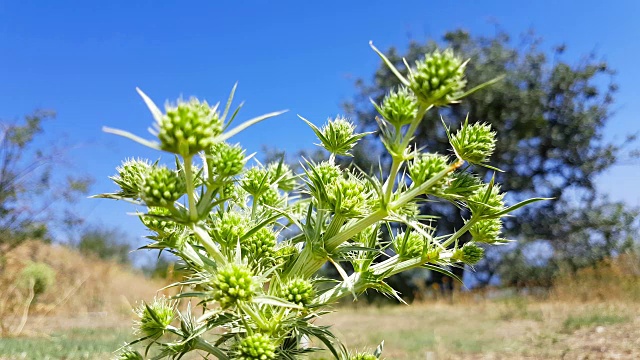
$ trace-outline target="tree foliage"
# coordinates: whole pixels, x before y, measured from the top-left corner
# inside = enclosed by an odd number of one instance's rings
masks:
[[[607,200],[597,189],[595,179],[617,162],[626,146],[633,138],[618,144],[604,138],[604,128],[612,118],[612,107],[617,86],[614,81],[614,72],[607,63],[590,54],[575,63],[564,59],[565,46],[558,46],[550,52],[543,49],[539,38],[532,34],[526,35],[517,45],[504,31],[490,37],[475,37],[462,30],[445,33],[441,42],[411,42],[403,55],[397,48],[390,48],[385,54],[403,74],[407,72],[403,57],[409,65],[426,52],[442,47],[450,48],[469,59],[466,72],[469,89],[504,74],[503,80],[468,96],[464,102],[428,113],[418,129],[415,138],[418,146],[432,152],[449,153],[447,136],[441,125],[443,121],[454,129],[468,117],[470,122],[478,121],[487,122],[497,131],[498,140],[491,164],[504,171],[496,174],[496,179],[509,194],[509,201],[514,202],[533,196],[552,197],[556,200],[534,204],[520,210],[517,217],[505,219],[506,236],[527,242],[545,242],[553,250],[551,258],[543,263],[527,260],[525,248],[520,248],[500,262],[487,261],[477,265],[484,283],[492,282],[493,274],[498,274],[509,283],[520,284],[530,276],[531,266],[546,270],[566,264],[574,270],[592,264],[629,248],[637,234],[637,212]],[[377,113],[368,99],[378,103],[400,83],[387,66],[381,63],[371,82],[360,79],[356,83],[359,95],[345,106],[365,129],[375,129]],[[437,213],[443,218],[439,224],[446,232],[463,226],[461,210],[451,211],[436,204],[426,204],[423,210],[429,213]],[[516,255],[526,270],[514,272],[510,264]],[[477,171],[486,177],[494,172],[478,166]],[[364,145],[370,155],[378,145],[369,143]],[[388,166],[389,159],[383,159],[382,166]]]

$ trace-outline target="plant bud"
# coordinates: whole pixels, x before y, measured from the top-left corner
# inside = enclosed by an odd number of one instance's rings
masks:
[[[262,167],[253,167],[246,171],[243,178],[240,183],[243,189],[248,193],[253,196],[257,198],[270,188],[271,183],[269,174],[268,170]]]
[[[172,206],[174,202],[186,193],[186,185],[184,179],[178,173],[163,166],[153,166],[143,179],[141,191],[141,198],[149,207],[165,207]]]
[[[496,185],[490,186],[489,184],[485,184],[475,191],[467,200],[467,205],[474,216],[478,216],[491,215],[499,212],[504,209],[504,201],[503,203],[504,194],[500,192],[500,186]]]
[[[312,301],[315,295],[315,291],[311,282],[307,280],[301,279],[291,279],[287,284],[283,286],[279,293],[279,297],[284,299],[290,302],[303,306],[309,305]]]
[[[117,167],[118,175],[110,177],[121,189],[120,195],[126,198],[130,198],[135,200],[140,198],[141,188],[144,178],[150,170],[151,166],[146,160],[136,159],[128,159],[123,162],[121,166]]]
[[[425,248],[427,244],[426,239],[422,235],[417,232],[411,232],[407,233],[401,232],[394,238],[393,243],[394,248],[399,257],[401,261],[419,257],[422,257]]]
[[[426,154],[418,154],[409,166],[409,171],[410,177],[414,184],[414,186],[418,186],[426,182],[447,168],[447,157],[434,153],[430,153]],[[440,192],[445,188],[447,181],[447,177],[445,176],[428,189],[427,192]]]
[[[396,91],[392,91],[385,97],[379,110],[380,114],[390,123],[395,126],[398,127],[411,123],[417,116],[418,112],[418,105],[416,97],[403,86]]]
[[[135,311],[139,318],[137,323],[139,331],[146,336],[149,336],[153,337],[162,335],[173,320],[175,315],[175,306],[167,299],[163,297],[159,299],[154,299],[153,303],[149,304],[144,303],[139,306]]]
[[[233,359],[242,360],[271,360],[276,359],[276,352],[277,347],[273,340],[267,335],[256,333],[257,334],[250,335],[238,342],[236,349],[238,355]]]
[[[284,198],[280,195],[279,191],[270,186],[260,197],[259,202],[264,205],[277,208],[282,206],[284,202]]]
[[[366,204],[367,198],[365,185],[360,181],[354,177],[347,179],[340,177],[333,182],[327,185],[326,190],[328,198],[327,199],[328,204],[334,213],[347,217],[352,217],[361,214]]]
[[[219,242],[223,244],[227,244],[234,246],[238,241],[246,232],[248,229],[248,219],[239,213],[234,211],[225,211],[221,216],[217,216],[214,221],[210,232],[213,237]]]
[[[241,242],[242,252],[242,256],[260,260],[267,258],[272,258],[275,254],[275,247],[277,242],[276,235],[270,229],[263,227],[258,230],[255,234]]]
[[[276,264],[281,264],[284,269],[293,262],[298,254],[298,249],[293,245],[286,245],[279,247],[276,251],[275,256],[276,260]]]
[[[378,357],[374,356],[376,355],[365,353],[357,353],[359,354],[354,355],[349,358],[349,360],[378,360]]]
[[[456,249],[453,254],[452,259],[470,265],[474,265],[478,263],[482,259],[484,255],[484,249],[472,242],[469,242],[464,244],[461,248]]]
[[[148,215],[171,216],[170,210],[160,207],[152,207],[148,209],[148,214],[146,215],[141,215],[140,218],[142,222],[147,228],[160,234],[166,233],[170,233],[174,228],[175,230],[176,224],[172,221],[166,220],[151,216],[146,216]]]
[[[465,65],[460,58],[455,57],[452,50],[448,49],[443,52],[437,50],[430,54],[426,54],[423,60],[416,62],[416,67],[412,69],[409,75],[409,86],[420,102],[425,105],[444,106],[449,104],[456,100],[456,97],[460,96],[465,85],[464,72]]]
[[[468,172],[464,171],[453,174],[453,179],[452,179],[442,195],[445,197],[464,198],[471,196],[475,191],[481,187],[481,183],[480,179],[476,176]]]
[[[213,296],[215,300],[219,302],[222,308],[227,308],[236,304],[241,301],[249,301],[253,297],[255,290],[253,275],[249,269],[243,265],[233,264],[229,264],[224,267],[219,268],[212,282],[214,290]]]
[[[117,356],[117,360],[144,360],[144,357],[137,351],[131,349],[127,349],[123,351]]]
[[[210,176],[214,176],[222,178],[228,178],[240,174],[244,167],[246,161],[245,159],[244,150],[238,145],[231,145],[225,142],[219,142],[210,147],[206,155],[206,160]]]
[[[326,188],[328,185],[333,183],[342,176],[342,170],[336,165],[328,161],[324,161],[314,166],[306,172],[309,180],[308,182],[309,188],[313,196],[318,199],[323,201],[327,201],[326,194]]]
[[[476,123],[469,125],[466,120],[462,127],[450,138],[450,142],[456,153],[461,159],[473,164],[482,164],[488,162],[495,148],[496,134],[488,124]]]
[[[295,188],[296,184],[296,180],[289,166],[283,163],[270,163],[267,168],[271,182],[277,183],[279,189],[286,191],[291,191]]]
[[[355,145],[360,138],[362,138],[362,134],[354,134],[355,128],[354,124],[343,117],[338,116],[333,120],[329,120],[325,126],[321,130],[322,135],[320,138],[323,147],[331,153],[338,155],[350,155],[349,152]]]
[[[502,223],[501,219],[497,218],[482,220],[477,222],[470,227],[469,232],[473,238],[473,242],[480,243],[494,244],[505,243],[504,239],[500,239],[500,235],[502,227]]]
[[[200,102],[197,98],[192,98],[187,102],[179,101],[176,107],[166,105],[166,114],[160,119],[158,136],[161,149],[170,152],[184,156],[190,156],[208,148],[213,145],[216,136],[222,134],[222,122],[216,109],[210,107],[206,101]]]

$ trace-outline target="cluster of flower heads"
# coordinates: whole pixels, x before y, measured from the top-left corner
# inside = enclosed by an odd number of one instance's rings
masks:
[[[191,351],[200,351],[221,359],[254,360],[293,359],[316,349],[308,345],[309,338],[316,338],[339,360],[373,360],[381,357],[382,343],[375,352],[350,354],[328,329],[314,324],[312,320],[326,313],[326,307],[344,297],[373,289],[399,299],[399,294],[384,281],[391,275],[426,265],[446,273],[449,266],[475,265],[483,258],[485,245],[505,243],[501,237],[502,217],[520,205],[506,209],[500,187],[492,181],[485,183],[462,165],[486,166],[495,147],[495,134],[487,124],[465,122],[454,132],[446,129],[451,145],[451,154],[421,152],[410,145],[413,133],[429,108],[452,104],[463,98],[465,63],[449,50],[430,53],[409,70],[406,78],[375,48],[403,85],[389,93],[376,108],[380,114],[380,135],[393,160],[389,175],[377,177],[354,168],[341,166],[337,157],[349,157],[356,143],[369,133],[359,133],[352,121],[338,115],[320,128],[305,119],[329,155],[327,161],[304,161],[299,175],[282,161],[246,166],[251,158],[240,145],[227,143],[228,138],[249,126],[280,113],[267,114],[228,129],[238,112],[230,109],[235,87],[224,109],[193,98],[167,107],[163,113],[144,93],[140,93],[154,115],[156,141],[149,141],[119,130],[107,130],[176,156],[175,168],[144,160],[126,160],[111,178],[120,190],[100,197],[125,200],[148,209],[139,218],[150,231],[148,248],[175,254],[183,278],[175,284],[180,290],[174,301],[161,298],[137,308],[137,328],[142,337],[133,343],[148,343],[146,350],[157,348],[154,358],[178,358]],[[470,215],[462,229],[446,236],[435,236],[435,223],[421,221],[419,208],[424,199],[448,201],[467,208]],[[341,278],[330,287],[317,274],[326,263],[336,268]],[[145,355],[128,347],[119,354],[119,359],[144,359]],[[202,306],[202,316],[195,318],[191,309],[192,302]],[[389,228],[390,241],[381,241],[384,227]],[[462,244],[460,237],[468,231],[472,240]]]

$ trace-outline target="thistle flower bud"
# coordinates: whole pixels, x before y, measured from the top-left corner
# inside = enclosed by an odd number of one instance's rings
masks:
[[[450,138],[450,142],[458,157],[472,164],[480,164],[487,163],[495,148],[496,133],[491,130],[491,126],[487,124],[477,123],[469,125],[466,120],[462,127]]]
[[[355,355],[354,355],[349,358],[349,360],[380,360],[375,355],[366,353],[359,353]]]
[[[504,201],[503,203],[504,194],[500,192],[500,185],[495,185],[485,184],[476,190],[467,200],[467,205],[474,216],[480,216],[496,214],[504,209]]]
[[[416,98],[406,87],[401,87],[396,91],[392,91],[385,97],[379,110],[380,114],[393,125],[398,127],[409,124],[417,117],[418,111],[418,103]]]
[[[216,109],[210,107],[206,101],[200,102],[197,98],[193,98],[186,102],[180,100],[176,106],[166,106],[166,113],[160,120],[158,125],[159,129],[158,134],[161,149],[170,152],[184,156],[190,156],[195,154],[200,151],[207,149],[214,143],[215,137],[221,134],[222,130],[222,122]]]
[[[219,142],[221,143],[216,143],[207,150],[206,157],[207,165],[210,176],[215,176],[223,178],[227,178],[235,176],[241,173],[246,161],[244,151],[239,145],[231,145],[225,142]]]
[[[290,168],[287,164],[281,163],[270,163],[267,168],[271,181],[277,184],[279,189],[286,191],[291,191],[295,188],[296,184],[296,180]]]
[[[484,249],[472,242],[467,242],[462,247],[455,250],[452,256],[452,259],[470,265],[474,265],[478,263],[484,256]]]
[[[156,337],[162,335],[173,320],[175,315],[175,305],[169,300],[163,297],[158,299],[154,299],[153,303],[149,304],[143,303],[134,311],[139,318],[137,325],[139,331],[146,336]]]
[[[393,243],[394,248],[399,257],[401,261],[418,257],[422,257],[424,251],[427,244],[426,239],[420,234],[416,232],[411,232],[407,233],[401,232],[394,238]]]
[[[131,349],[127,349],[118,354],[117,356],[117,360],[144,360],[144,357],[137,351]]]
[[[456,97],[460,96],[465,85],[464,72],[465,65],[460,58],[455,57],[452,50],[448,49],[443,52],[437,50],[430,54],[426,54],[423,60],[416,62],[416,67],[412,69],[409,75],[409,86],[420,102],[426,105],[444,106],[456,100]]]
[[[285,245],[277,249],[275,255],[277,265],[278,264],[282,264],[282,268],[285,268],[294,261],[299,252],[295,246],[291,245]]]
[[[249,227],[248,220],[244,216],[237,212],[233,211],[226,211],[216,218],[213,223],[210,232],[213,237],[219,242],[225,244],[235,245],[241,237],[245,234]]]
[[[160,207],[150,207],[148,210],[148,214],[146,215],[141,215],[140,218],[142,222],[147,228],[160,234],[164,233],[168,233],[176,227],[176,224],[172,221],[166,220],[151,216],[146,216],[149,215],[168,216],[172,215],[168,209]]]
[[[366,188],[364,184],[354,177],[347,179],[340,177],[333,182],[327,185],[326,189],[327,195],[327,201],[330,208],[334,213],[347,217],[351,217],[359,215],[365,208],[367,199],[366,196]]]
[[[260,167],[253,167],[246,171],[240,184],[245,191],[254,197],[258,197],[264,193],[271,185],[271,180],[267,169]]]
[[[255,292],[255,286],[252,273],[248,268],[243,265],[233,264],[228,264],[218,270],[212,282],[214,290],[213,296],[215,300],[219,302],[222,308],[227,308],[236,304],[241,301],[249,301],[253,296]]]
[[[275,253],[275,247],[277,242],[276,235],[270,229],[263,227],[257,231],[257,232],[241,243],[242,251],[243,256],[259,260],[273,257]]]
[[[277,358],[275,352],[277,347],[274,341],[267,335],[256,333],[257,334],[250,335],[238,342],[236,349],[238,355],[233,359],[244,360],[272,360]]]
[[[311,282],[307,280],[301,279],[292,279],[280,289],[279,293],[279,297],[284,299],[290,302],[303,306],[309,305],[312,301],[315,295],[315,291]]]
[[[259,202],[264,205],[272,207],[280,207],[284,204],[284,199],[277,190],[270,186],[260,197]]]
[[[354,134],[355,128],[354,124],[343,117],[338,116],[333,120],[329,120],[325,126],[320,131],[319,137],[323,147],[331,153],[337,155],[350,155],[349,151],[354,147],[358,140],[365,136],[362,134]]]
[[[481,182],[479,178],[471,173],[465,171],[453,174],[453,177],[449,184],[445,190],[443,195],[446,196],[460,198],[465,198],[471,196],[475,191],[481,187]]]
[[[306,172],[309,180],[309,187],[312,194],[319,200],[326,201],[326,188],[328,185],[333,183],[342,176],[342,170],[336,165],[328,161],[324,161],[314,166]]]
[[[143,179],[141,190],[141,198],[148,206],[155,207],[163,207],[172,206],[175,201],[185,194],[186,190],[186,185],[184,179],[178,173],[163,166],[150,167],[150,170]]]
[[[150,170],[151,166],[147,160],[137,159],[128,159],[123,162],[121,166],[117,167],[118,175],[110,177],[121,189],[119,193],[122,197],[133,199],[140,199],[141,187],[144,178]]]
[[[497,218],[492,218],[494,219],[481,220],[472,225],[469,231],[472,237],[474,242],[479,243],[496,244],[503,243],[506,241],[500,238],[500,235],[502,227],[502,223],[501,219]]]
[[[447,168],[447,157],[434,153],[430,153],[426,154],[418,154],[409,166],[409,171],[410,177],[414,184],[414,186],[418,186],[426,182]],[[426,191],[431,192],[440,192],[445,188],[447,181],[447,177],[443,177]]]

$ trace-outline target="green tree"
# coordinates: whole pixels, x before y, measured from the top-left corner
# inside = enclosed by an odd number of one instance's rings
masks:
[[[556,269],[565,264],[574,270],[596,262],[630,247],[637,232],[636,211],[609,201],[598,192],[594,182],[597,177],[616,163],[633,137],[619,144],[606,141],[603,135],[604,127],[611,118],[616,85],[613,78],[614,73],[606,63],[590,53],[575,64],[564,59],[565,46],[558,46],[552,52],[543,51],[539,38],[530,33],[517,46],[505,32],[490,37],[473,36],[462,30],[445,33],[441,42],[411,42],[403,55],[397,48],[390,48],[385,54],[403,74],[407,72],[403,57],[411,64],[425,53],[440,47],[450,47],[458,54],[471,60],[467,66],[468,89],[502,75],[506,76],[502,81],[474,93],[459,104],[429,112],[416,133],[415,143],[431,152],[449,153],[447,135],[443,129],[441,119],[454,130],[468,117],[470,122],[483,121],[490,123],[499,136],[491,163],[506,172],[497,172],[484,168],[475,169],[487,179],[495,174],[496,179],[509,194],[508,201],[513,203],[533,196],[552,197],[556,200],[534,204],[519,211],[517,217],[505,219],[505,237],[519,239],[522,247],[509,256],[493,256],[504,258],[503,262],[487,261],[477,265],[481,283],[488,284],[496,274],[511,284],[522,284],[530,274],[532,268]],[[364,129],[375,129],[377,112],[370,103],[370,99],[378,103],[399,84],[397,77],[382,63],[371,81],[357,80],[356,85],[359,93],[353,101],[345,105],[346,111],[356,118]],[[447,232],[463,226],[462,209],[454,210],[431,201],[423,206],[427,213],[437,213],[441,216],[439,229]],[[551,258],[541,262],[527,256],[531,242],[546,243],[552,250]],[[512,261],[517,254],[525,269],[514,273],[507,260]],[[369,155],[380,145],[373,143],[364,143]],[[381,165],[386,169],[389,159],[383,159]],[[463,269],[454,269],[460,276]],[[368,159],[357,159],[362,163]]]
[[[52,225],[61,224],[68,226],[78,225],[81,220],[68,205],[73,205],[78,195],[87,193],[91,180],[85,177],[64,176],[62,171],[53,172],[54,166],[59,165],[64,161],[66,148],[57,145],[55,141],[40,145],[38,140],[44,135],[43,123],[54,118],[55,112],[40,110],[24,117],[23,121],[14,121],[0,120],[0,253],[6,253],[28,238],[47,239]]]

